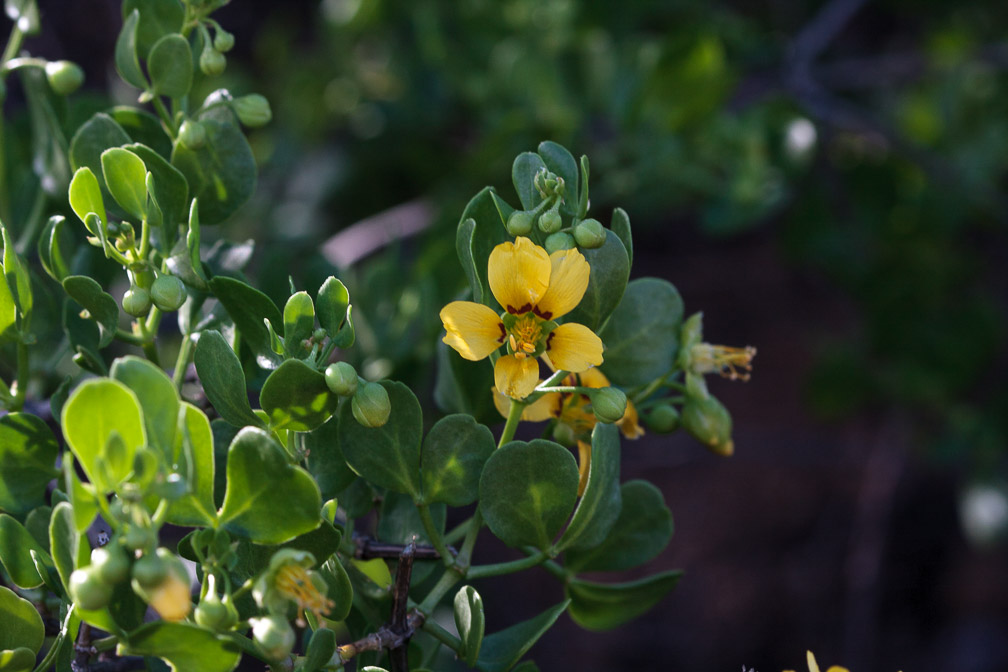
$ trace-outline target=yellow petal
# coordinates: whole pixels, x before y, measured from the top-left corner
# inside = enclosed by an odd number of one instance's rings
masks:
[[[539,382],[539,365],[536,359],[529,357],[519,359],[513,355],[503,355],[497,359],[494,371],[495,385],[504,395],[516,399],[523,399],[531,393]]]
[[[807,663],[809,668],[809,672],[820,672],[819,668],[816,661],[814,654],[809,650],[807,650]]]
[[[629,439],[636,439],[644,435],[645,432],[639,423],[639,416],[633,403],[628,400],[626,410],[623,417],[617,424],[622,434]],[[589,371],[596,370],[591,368]]]
[[[600,365],[603,361],[602,353],[603,347],[601,339],[589,329],[582,325],[574,323],[561,324],[550,333],[547,339],[546,353],[554,366],[559,369],[578,373],[586,371],[591,367]]]
[[[545,320],[553,319],[566,314],[575,308],[583,297],[589,282],[590,266],[583,255],[576,249],[555,251],[550,257],[551,269],[548,289],[536,305],[536,313]]]
[[[563,400],[561,393],[546,393],[525,408],[522,413],[520,420],[530,422],[540,422],[560,415]],[[509,412],[510,404],[510,398],[502,394],[495,386],[492,390],[494,404],[501,416],[506,418]]]
[[[829,672],[848,672],[850,671],[846,668],[839,666],[832,666],[826,671]]]
[[[504,326],[499,317],[492,309],[484,305],[466,301],[456,301],[448,304],[441,310],[440,316],[447,333],[443,340],[448,345],[455,349],[465,359],[477,361],[486,357],[503,343],[506,335]]]
[[[591,447],[588,443],[578,440],[579,458],[579,474],[578,497],[583,495],[587,484],[590,470],[591,456]]]
[[[518,315],[532,310],[546,292],[549,285],[551,264],[547,252],[527,238],[519,237],[514,243],[506,242],[496,246],[489,256],[488,269],[488,279],[492,293],[502,307],[510,313]]]
[[[578,374],[581,386],[585,387],[598,389],[610,386],[608,378],[597,368],[590,368]]]

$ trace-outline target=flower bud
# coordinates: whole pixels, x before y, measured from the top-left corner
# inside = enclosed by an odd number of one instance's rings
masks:
[[[263,96],[259,94],[250,94],[233,99],[232,106],[241,123],[246,126],[252,128],[257,128],[266,125],[272,118],[272,112],[268,100]]]
[[[154,281],[150,289],[150,298],[159,309],[166,312],[174,311],[183,305],[187,297],[187,293],[184,285],[180,279],[172,275],[166,274],[161,274]]]
[[[600,221],[590,218],[580,222],[575,226],[573,234],[578,246],[590,249],[594,249],[602,246],[606,240],[606,232]]]
[[[670,404],[663,404],[656,407],[650,411],[647,416],[647,423],[649,428],[658,433],[669,433],[678,428],[680,420],[680,415],[676,408]]]
[[[226,67],[226,57],[219,51],[208,45],[202,50],[199,61],[199,67],[204,74],[211,77],[218,76],[223,73]]]
[[[683,428],[712,452],[722,456],[728,456],[733,453],[734,447],[731,437],[732,423],[730,415],[726,408],[714,397],[708,397],[703,399],[687,397],[683,407],[681,419]]]
[[[692,346],[701,342],[703,335],[703,328],[702,324],[703,312],[697,312],[689,317],[682,325],[680,329],[680,360],[685,369],[688,364],[688,360]]]
[[[160,584],[164,579],[168,572],[168,568],[166,564],[159,555],[148,553],[134,562],[131,573],[133,581],[142,588],[146,589]]]
[[[111,599],[113,587],[100,578],[94,568],[89,566],[73,571],[68,579],[68,591],[71,598],[76,605],[82,609],[89,610],[101,609],[107,605]]]
[[[277,616],[269,615],[264,617],[249,619],[253,627],[253,637],[268,659],[279,660],[289,656],[294,646],[296,637],[293,629],[287,620]]]
[[[215,592],[211,591],[206,596],[196,607],[194,611],[194,620],[200,625],[219,632],[224,632],[229,630],[237,624],[239,617],[237,610],[227,597],[222,601]]]
[[[189,576],[180,558],[165,548],[158,548],[155,554],[148,554],[134,564],[132,585],[134,592],[147,602],[165,621],[179,621],[187,617],[192,608]],[[138,568],[145,560],[148,564],[138,572]]]
[[[533,224],[533,217],[531,213],[525,211],[517,210],[510,215],[506,224],[506,228],[509,234],[515,236],[526,236],[531,232]]]
[[[554,208],[542,214],[539,218],[538,223],[539,227],[544,233],[551,234],[557,232],[562,226],[562,220],[558,211]]]
[[[122,298],[122,305],[125,312],[135,317],[141,317],[146,316],[151,306],[151,298],[149,292],[141,287],[134,286],[125,292]]]
[[[235,41],[234,35],[223,29],[218,28],[213,41],[213,45],[216,50],[220,52],[228,52],[234,47]]]
[[[356,420],[361,424],[367,427],[374,428],[382,426],[387,422],[391,410],[391,406],[387,391],[379,383],[366,382],[358,387],[351,400],[351,410]]]
[[[549,255],[557,251],[572,249],[576,246],[575,240],[569,233],[563,232],[557,232],[548,236],[544,244],[545,249]]]
[[[353,366],[346,362],[336,362],[328,366],[325,372],[325,376],[326,384],[333,393],[342,396],[348,396],[352,395],[356,392],[358,384],[358,376],[356,371]]]
[[[130,561],[119,543],[114,541],[104,546],[93,549],[91,553],[91,566],[97,577],[107,584],[112,585],[120,583],[128,578],[130,573]]]
[[[70,61],[62,60],[45,63],[45,72],[50,86],[57,95],[66,96],[77,90],[82,84],[84,80],[84,72],[78,65]]]
[[[195,150],[204,146],[206,142],[206,131],[204,126],[196,120],[186,120],[182,124],[179,130],[179,141],[185,149]]]
[[[603,423],[614,423],[619,421],[626,411],[627,401],[626,394],[614,386],[590,390],[589,395],[595,417]]]

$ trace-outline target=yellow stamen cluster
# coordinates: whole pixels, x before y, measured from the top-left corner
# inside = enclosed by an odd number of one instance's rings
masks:
[[[509,331],[509,345],[516,358],[521,359],[532,354],[536,351],[542,332],[540,321],[533,314],[528,314],[520,318]]]
[[[299,612],[298,617],[299,622],[303,620],[302,615],[305,609],[320,616],[334,607],[334,602],[325,595],[321,593],[312,580],[308,570],[300,565],[293,563],[288,563],[277,572],[274,587],[283,595],[297,604]]]
[[[752,360],[756,354],[756,348],[749,346],[743,348],[701,343],[693,346],[690,352],[691,356],[691,367],[697,374],[716,373],[731,380],[738,380],[747,381],[750,377],[752,366]]]

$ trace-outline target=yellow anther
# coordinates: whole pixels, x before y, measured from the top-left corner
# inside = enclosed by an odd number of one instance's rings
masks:
[[[748,381],[752,367],[752,360],[756,354],[756,348],[749,346],[742,348],[701,343],[691,347],[691,367],[694,372],[700,374],[715,373],[732,380]]]

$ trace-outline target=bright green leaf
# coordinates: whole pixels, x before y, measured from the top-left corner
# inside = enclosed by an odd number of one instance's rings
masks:
[[[339,401],[339,396],[331,392],[325,381],[324,375],[300,360],[288,358],[265,381],[260,396],[260,404],[269,417],[271,428],[298,431],[310,431],[321,425],[330,418]]]
[[[117,652],[121,655],[142,655],[162,658],[175,672],[187,672],[195,670],[202,672],[231,672],[239,663],[241,656],[239,647],[227,637],[216,635],[210,631],[194,624],[162,621],[155,621],[144,625],[129,634],[128,638],[119,645]]]
[[[317,296],[316,307],[319,323],[328,333],[339,348],[347,348],[353,345],[355,338],[353,323],[351,315],[351,306],[348,290],[342,282],[333,276],[329,276],[320,288]]]
[[[116,68],[121,78],[128,83],[139,89],[147,89],[147,83],[139,64],[137,49],[137,27],[141,17],[136,9],[124,16],[124,22],[116,42],[115,51],[115,60]]]
[[[6,513],[0,515],[0,562],[16,586],[25,589],[34,588],[42,585],[43,579],[36,567],[31,555],[33,551],[48,558],[48,554],[44,549],[19,522]]]
[[[134,392],[141,406],[148,441],[148,445],[160,451],[167,465],[171,465],[174,460],[174,450],[180,405],[179,395],[172,381],[161,368],[144,359],[132,355],[116,359],[110,370],[110,377],[121,382]]]
[[[472,586],[464,586],[455,595],[453,605],[454,618],[457,631],[462,644],[462,657],[468,666],[474,667],[479,656],[485,629],[485,620],[482,600],[480,596]]]
[[[72,252],[73,245],[68,229],[65,224],[65,218],[61,215],[53,215],[49,219],[40,236],[37,245],[39,259],[44,269],[52,278],[61,283],[69,274],[68,254]],[[4,303],[0,296],[0,334],[3,330],[2,324],[6,309],[2,307]]]
[[[53,510],[50,520],[49,533],[50,550],[54,564],[65,590],[69,582],[69,576],[84,560],[81,554],[82,549],[86,555],[88,550],[86,540],[82,545],[80,533],[75,526],[73,506],[68,502],[59,502]]]
[[[187,479],[189,486],[189,493],[173,503],[169,511],[168,521],[178,525],[212,525],[216,516],[214,496],[215,462],[212,429],[207,416],[197,407],[182,401],[182,408],[178,418],[179,425],[176,434],[176,447],[173,454],[184,454],[188,468]]]
[[[158,153],[146,145],[135,143],[123,147],[139,157],[153,176],[153,190],[149,193],[162,213],[161,238],[158,242],[165,251],[170,250],[178,234],[179,225],[187,220],[189,207],[188,184],[184,176]]]
[[[0,622],[3,626],[0,630],[0,650],[8,649],[27,648],[35,655],[40,649],[44,641],[44,624],[37,610],[31,602],[20,597],[10,589],[0,586]]]
[[[88,166],[81,166],[75,173],[71,181],[69,189],[69,200],[71,207],[80,220],[87,226],[89,222],[87,215],[91,213],[97,214],[101,223],[99,230],[89,230],[92,235],[99,236],[104,240],[104,232],[108,222],[101,191],[101,187],[96,176]]]
[[[308,354],[308,349],[302,344],[313,334],[315,321],[315,309],[311,297],[303,290],[290,295],[283,309],[284,341],[287,356],[302,357]]]
[[[14,412],[0,418],[0,509],[17,516],[21,516],[46,502],[46,488],[49,481],[57,475],[55,461],[59,451],[59,445],[46,423],[36,416],[28,413]]]
[[[139,220],[147,215],[147,192],[146,181],[147,169],[142,159],[134,153],[120,147],[112,147],[101,153],[102,170],[106,185],[114,200],[130,215]]]

